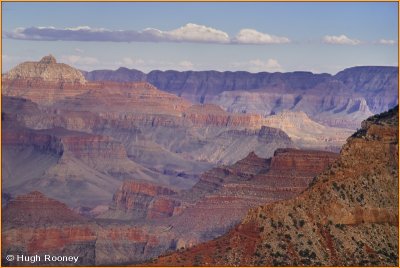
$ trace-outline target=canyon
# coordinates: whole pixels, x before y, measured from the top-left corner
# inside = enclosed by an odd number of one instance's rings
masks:
[[[134,178],[180,189],[190,188],[196,183],[202,173],[217,165],[232,164],[247,156],[252,150],[261,157],[270,158],[276,149],[290,147],[337,151],[350,134],[351,130],[328,127],[314,122],[305,115],[298,119],[296,113],[283,114],[287,121],[284,126],[277,124],[273,117],[269,119],[256,114],[241,114],[227,112],[214,104],[193,104],[183,98],[160,90],[146,82],[115,82],[103,81],[91,82],[84,79],[81,73],[69,66],[57,63],[53,56],[46,56],[41,61],[22,63],[3,76],[3,101],[2,116],[4,121],[2,146],[5,193],[13,195],[39,190],[79,210],[107,206],[112,196],[124,179]],[[298,135],[307,128],[310,135]],[[77,187],[83,192],[71,190]],[[66,198],[71,194],[76,198]]]
[[[333,76],[326,74],[317,75],[304,72],[267,74],[233,73],[156,71],[146,74],[133,70],[83,72],[61,63],[49,54],[37,62],[24,62],[2,76],[2,214],[2,256],[9,254],[67,254],[79,256],[79,265],[114,265],[139,264],[174,251],[188,255],[187,262],[177,257],[161,257],[153,265],[193,265],[190,250],[201,250],[204,242],[215,243],[228,236],[248,221],[255,226],[263,227],[250,216],[254,210],[300,199],[317,186],[322,177],[343,166],[350,170],[352,161],[363,161],[355,155],[345,165],[339,164],[349,145],[342,145],[364,137],[375,141],[376,162],[385,163],[381,158],[389,154],[396,159],[392,129],[393,121],[381,123],[381,116],[362,122],[362,129],[354,133],[355,125],[376,111],[395,105],[393,87],[397,85],[392,68],[370,67],[356,67]],[[332,222],[343,216],[348,222],[359,221],[359,217],[375,217],[378,222],[394,218],[379,207],[364,211],[362,206],[349,214],[340,202],[336,204],[333,198],[332,205],[318,217],[339,215]],[[239,263],[245,265],[270,265],[273,258],[264,261]],[[387,176],[395,173],[393,164],[390,170],[382,171],[378,165],[375,169]],[[314,209],[315,204],[305,198],[304,204]],[[379,142],[384,142],[386,147],[378,151]],[[215,258],[215,265],[224,265],[219,259]],[[374,167],[365,167],[365,176]],[[360,143],[359,151],[369,144]],[[234,261],[225,264],[237,265],[237,257]],[[10,264],[2,258],[3,265]],[[73,263],[63,262],[67,267]],[[233,99],[236,104],[227,104]],[[393,117],[391,111],[386,117]],[[203,265],[208,263],[195,260]]]
[[[389,111],[370,118],[363,122],[361,129],[353,134],[343,148],[337,161],[313,180],[310,188],[293,199],[264,205],[251,209],[241,222],[225,235],[210,242],[192,247],[192,248],[161,257],[148,265],[155,266],[308,266],[398,266],[398,125],[398,106]]]
[[[106,265],[145,261],[168,251],[189,247],[219,236],[238,223],[250,208],[268,202],[292,198],[304,190],[315,176],[336,160],[338,154],[321,151],[307,151],[292,149],[278,149],[272,158],[267,159],[261,158],[252,152],[244,159],[232,165],[214,168],[202,175],[198,183],[190,189],[178,191],[152,183],[127,179],[115,193],[112,202],[107,210],[94,218],[83,216],[67,208],[67,206],[38,192],[33,192],[11,199],[3,210],[4,218],[3,245],[3,254],[46,254],[50,252],[74,254],[81,257],[81,264],[94,265]]]

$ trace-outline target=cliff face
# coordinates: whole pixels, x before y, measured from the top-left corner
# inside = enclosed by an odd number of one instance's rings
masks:
[[[272,266],[281,265],[296,266],[300,265],[345,266],[398,266],[398,112],[397,107],[388,112],[370,118],[363,123],[363,127],[350,138],[342,150],[339,159],[328,169],[314,179],[312,187],[293,199],[266,205],[250,210],[242,222],[227,234],[211,242],[194,247],[188,250],[161,258],[153,265],[209,265]]]
[[[242,113],[255,113],[267,116],[284,110],[303,111],[319,122],[332,126],[356,129],[361,121],[374,113],[378,113],[386,110],[397,104],[398,72],[396,67],[365,66],[346,69],[333,76],[326,74],[315,74],[308,72],[276,73],[260,73],[203,71],[197,72],[189,71],[185,72],[171,71],[155,71],[145,74],[137,70],[122,68],[115,71],[106,70],[89,72],[85,73],[86,79],[94,81],[110,80],[115,81],[147,81],[158,88],[175,94],[196,103],[216,103],[228,111]],[[365,103],[365,105],[358,105],[357,103]]]

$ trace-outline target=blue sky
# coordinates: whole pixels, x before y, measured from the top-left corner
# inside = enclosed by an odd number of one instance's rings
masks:
[[[199,70],[242,70],[254,72],[265,71],[291,71],[302,70],[306,71],[335,73],[345,68],[360,65],[397,65],[398,51],[398,26],[397,2],[371,3],[341,3],[337,2],[315,3],[144,3],[9,3],[2,2],[3,20],[3,72],[23,61],[30,60],[38,60],[43,56],[51,53],[60,61],[84,70],[105,69],[115,69],[122,66],[141,70],[147,72],[154,69]]]

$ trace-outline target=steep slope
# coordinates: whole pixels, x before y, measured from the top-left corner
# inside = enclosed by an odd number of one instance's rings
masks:
[[[241,223],[225,235],[211,242],[199,245],[187,250],[163,257],[150,264],[165,266],[189,265],[228,266],[236,265],[243,266],[295,266],[299,265],[346,266],[398,266],[398,113],[398,106],[388,112],[372,117],[362,123],[362,129],[352,135],[342,150],[339,159],[328,169],[314,179],[312,187],[293,199],[262,206],[251,210]]]

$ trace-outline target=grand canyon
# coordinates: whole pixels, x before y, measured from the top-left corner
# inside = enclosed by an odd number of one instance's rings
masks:
[[[334,75],[299,71],[285,72],[150,71],[146,73],[133,69],[83,71],[58,61],[51,54],[35,61],[23,62],[2,75],[2,266],[105,266],[109,265],[172,266],[398,266],[398,67],[362,66],[347,68]],[[11,261],[6,256],[42,256],[46,254],[78,257],[77,262],[63,261],[28,262],[18,258]]]

